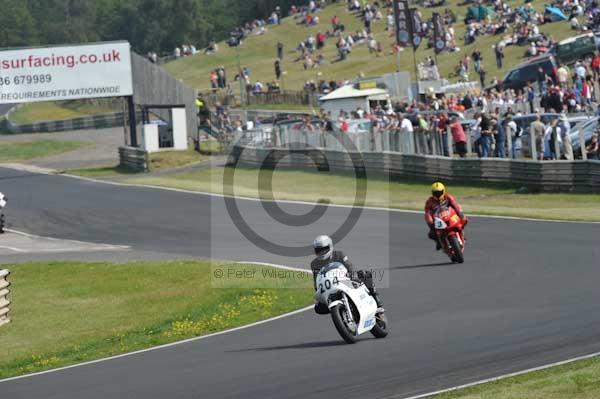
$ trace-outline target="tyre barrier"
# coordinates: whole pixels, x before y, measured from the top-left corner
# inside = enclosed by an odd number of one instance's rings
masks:
[[[142,149],[134,147],[124,146],[119,148],[119,165],[121,168],[136,172],[148,172],[149,170],[150,162],[148,152]]]
[[[8,280],[9,274],[10,276],[10,271],[6,270],[0,270],[0,326],[4,325],[10,322],[9,314],[10,308],[9,309],[10,302],[9,298],[10,289],[9,291],[10,283]]]
[[[7,205],[6,198],[3,193],[0,192],[0,234],[4,233],[5,221],[4,213],[3,212],[3,208]]]

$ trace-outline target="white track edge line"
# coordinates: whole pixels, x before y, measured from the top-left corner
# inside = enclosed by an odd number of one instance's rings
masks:
[[[445,393],[451,392],[480,385],[522,375],[533,372],[545,370],[550,368],[564,365],[583,360],[585,360],[600,356],[600,352],[596,352],[588,355],[585,355],[569,359],[532,368],[511,373],[474,382],[453,387],[437,391],[410,397],[405,397],[402,399],[421,399],[428,398]],[[401,396],[391,396],[390,398],[396,398]]]
[[[161,186],[140,184],[136,183],[127,183],[102,180],[63,173],[53,175],[58,176],[62,176],[96,183],[100,183],[118,186],[141,188],[147,188],[175,192],[221,198],[231,198],[248,201],[257,202],[271,202],[302,205],[323,206],[322,204],[311,202],[288,200],[267,200],[256,198],[241,196],[231,196],[223,194],[183,189]],[[577,221],[549,219],[541,219],[511,216],[473,214],[468,217],[477,218],[500,219],[539,222],[585,224],[600,224],[600,222],[594,221]],[[396,208],[390,208],[367,206],[356,207],[367,210],[402,213],[422,214],[422,211]],[[325,205],[336,208],[354,208],[354,205],[332,204]]]
[[[28,251],[17,248],[8,246],[0,245],[0,249],[1,248],[9,250],[20,253],[25,253]]]
[[[287,270],[304,272],[309,273],[312,271],[309,269],[305,269],[294,267],[285,266],[271,263],[259,262],[242,261],[238,262],[234,262],[241,265],[253,265],[266,266]]]
[[[290,312],[279,315],[268,319],[262,320],[249,324],[206,335],[191,338],[184,340],[161,345],[136,351],[108,357],[67,366],[19,376],[11,377],[4,379],[0,379],[0,384],[7,382],[34,377],[57,372],[74,368],[86,366],[113,360],[159,350],[193,342],[242,330],[248,329],[252,327],[264,324],[301,313],[313,308],[313,304],[312,305]],[[252,264],[268,266],[286,269],[298,270],[306,272],[307,270],[280,265],[255,262],[232,262],[239,264]]]
[[[130,246],[123,245],[119,245],[100,243],[87,242],[83,241],[68,239],[63,239],[51,237],[42,236],[34,234],[23,232],[18,230],[10,229],[5,229],[5,231],[15,234],[24,236],[29,238],[36,239],[41,239],[51,241],[59,241],[69,243],[79,244],[84,245],[99,247],[103,247],[108,250],[112,250],[123,249],[121,250],[131,249]]]

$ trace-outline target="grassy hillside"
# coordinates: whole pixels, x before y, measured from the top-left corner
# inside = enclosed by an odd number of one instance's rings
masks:
[[[308,27],[297,25],[297,21],[292,18],[285,18],[281,26],[269,26],[266,34],[261,36],[253,35],[245,40],[240,49],[241,63],[249,68],[252,82],[259,80],[264,83],[275,80],[273,63],[276,57],[276,45],[279,40],[284,44],[284,57],[282,70],[287,72],[283,78],[283,88],[287,90],[300,90],[306,80],[352,79],[362,73],[366,76],[375,76],[396,71],[396,56],[389,54],[394,39],[384,30],[386,20],[376,21],[372,26],[377,40],[381,42],[385,53],[379,57],[369,54],[366,45],[355,45],[347,60],[339,63],[331,63],[337,56],[334,38],[327,40],[323,53],[327,61],[325,65],[305,72],[301,62],[292,62],[299,56],[295,49],[300,42],[320,31],[325,32],[331,28],[330,21],[334,15],[338,15],[349,33],[363,28],[363,22],[346,11],[344,3],[331,5],[319,14],[320,22],[318,26]],[[459,0],[449,0],[447,7],[421,9],[424,18],[429,18],[433,12],[443,13],[445,8],[450,8],[455,12],[458,21],[454,27],[460,52],[444,53],[438,57],[441,75],[447,77],[459,60],[466,54],[470,54],[477,48],[482,52],[488,81],[495,76],[502,77],[509,67],[518,63],[522,60],[526,47],[508,46],[505,50],[505,65],[501,71],[496,68],[493,46],[501,39],[503,35],[478,37],[474,44],[464,47],[462,39],[465,31],[464,18],[467,12],[467,6],[458,6]],[[237,64],[235,50],[220,42],[218,53],[212,55],[198,54],[169,64],[165,67],[176,76],[197,89],[206,89],[210,87],[209,77],[210,71],[221,65],[225,66],[232,87],[236,92],[239,86],[232,81],[237,71]],[[541,26],[541,31],[551,35],[558,40],[574,35],[574,31],[570,30],[568,22],[558,22]],[[410,71],[414,70],[412,50],[408,49],[401,53],[401,70]],[[424,42],[417,53],[418,61],[433,55],[433,50],[426,50]],[[543,10],[544,0],[534,0],[533,5],[539,11]],[[508,0],[512,7],[523,5],[524,1]],[[478,76],[472,73],[471,80],[478,80]]]

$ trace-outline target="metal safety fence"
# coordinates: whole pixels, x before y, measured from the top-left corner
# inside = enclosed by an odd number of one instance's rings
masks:
[[[296,149],[319,148],[332,151],[357,152],[392,152],[409,155],[429,155],[451,157],[459,156],[468,157],[528,159],[539,160],[543,158],[549,147],[552,148],[552,158],[560,160],[566,149],[559,135],[550,135],[551,139],[547,137],[537,137],[527,129],[521,136],[500,141],[492,133],[484,134],[479,130],[473,130],[464,126],[466,142],[455,143],[450,127],[444,130],[415,128],[411,131],[399,129],[390,130],[373,128],[367,129],[357,129],[347,132],[342,132],[338,129],[327,131],[315,126],[307,127],[299,125],[280,125],[234,132],[232,144],[260,148],[283,148]],[[581,146],[576,152],[572,150],[574,158],[587,159],[585,146]],[[580,130],[577,139],[580,144],[587,141]]]

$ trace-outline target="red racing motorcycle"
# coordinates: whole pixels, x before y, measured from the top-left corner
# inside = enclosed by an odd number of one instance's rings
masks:
[[[464,262],[464,254],[465,243],[463,230],[468,221],[462,220],[452,207],[444,206],[439,206],[434,213],[434,226],[438,240],[445,252],[453,262],[460,263]]]

